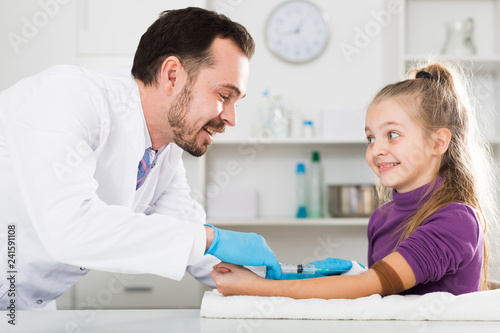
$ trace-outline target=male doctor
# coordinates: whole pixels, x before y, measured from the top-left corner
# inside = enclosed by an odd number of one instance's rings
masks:
[[[3,176],[0,188],[1,250],[0,271],[16,270],[15,297],[11,295],[12,284],[4,276],[0,281],[0,310],[5,310],[14,300],[17,309],[55,308],[55,300],[91,269],[124,273],[147,273],[180,280],[186,270],[204,283],[214,286],[209,274],[213,265],[221,260],[242,265],[267,266],[268,278],[280,278],[281,270],[277,259],[262,237],[252,233],[238,233],[205,225],[205,212],[190,196],[181,157],[183,149],[194,156],[202,156],[217,134],[236,124],[235,103],[245,96],[249,72],[249,61],[254,51],[254,42],[244,27],[217,13],[198,8],[164,11],[142,37],[136,52],[132,69],[124,69],[96,72],[73,66],[57,66],[21,81],[0,94],[0,168]],[[15,268],[7,267],[7,235],[15,244]]]

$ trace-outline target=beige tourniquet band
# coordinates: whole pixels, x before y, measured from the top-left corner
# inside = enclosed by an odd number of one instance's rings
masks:
[[[382,286],[382,291],[381,296],[385,296],[399,293],[405,290],[402,282],[399,276],[395,270],[388,264],[382,260],[379,260],[369,268],[374,270],[379,278]]]

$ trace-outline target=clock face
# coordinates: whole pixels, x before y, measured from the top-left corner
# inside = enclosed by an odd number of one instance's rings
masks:
[[[294,63],[302,63],[310,61],[320,55],[326,47],[329,38],[327,18],[321,9],[314,4],[307,1],[293,0],[284,3],[275,9],[271,14],[268,20],[266,29],[267,45],[274,54],[283,60]]]

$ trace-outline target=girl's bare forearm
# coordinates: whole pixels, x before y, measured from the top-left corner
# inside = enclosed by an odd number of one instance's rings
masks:
[[[254,284],[248,294],[263,296],[280,296],[289,297],[297,299],[310,298],[330,299],[341,298],[352,299],[367,296],[381,292],[382,290],[380,282],[375,272],[371,270],[360,275],[354,276],[335,276],[298,280],[271,280],[261,279],[258,283]]]

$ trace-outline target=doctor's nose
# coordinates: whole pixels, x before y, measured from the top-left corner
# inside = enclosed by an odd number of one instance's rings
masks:
[[[236,110],[236,105],[233,103],[226,105],[223,110],[220,114],[219,116],[222,121],[228,126],[232,127],[236,125],[237,121]]]

